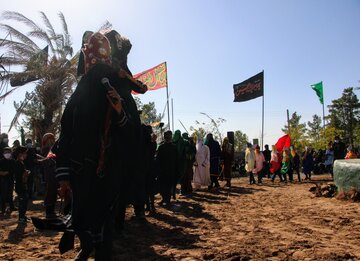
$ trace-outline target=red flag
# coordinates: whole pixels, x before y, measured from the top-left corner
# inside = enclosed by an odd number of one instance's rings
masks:
[[[282,137],[278,139],[277,143],[275,145],[276,148],[279,153],[281,153],[283,151],[284,147],[289,148],[290,148],[291,144],[291,139],[289,135],[286,135],[282,136]]]
[[[167,87],[167,71],[166,62],[164,62],[150,69],[135,75],[134,76],[135,79],[138,80],[147,85],[149,91],[150,90],[155,90],[160,88]]]

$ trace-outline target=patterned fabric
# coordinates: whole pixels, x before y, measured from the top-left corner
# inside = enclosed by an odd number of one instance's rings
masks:
[[[85,57],[85,73],[89,71],[95,64],[101,63],[111,65],[111,50],[109,41],[103,34],[99,33],[95,33],[91,35],[87,44],[85,44],[85,47],[82,51]]]

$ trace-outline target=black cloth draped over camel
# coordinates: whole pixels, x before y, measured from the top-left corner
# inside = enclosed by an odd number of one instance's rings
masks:
[[[61,124],[61,132],[57,149],[57,180],[70,180],[73,193],[72,219],[71,227],[78,236],[84,238],[88,237],[94,243],[109,239],[104,228],[112,218],[115,206],[122,202],[128,201],[129,189],[127,185],[131,180],[131,169],[136,168],[139,151],[138,139],[141,135],[141,127],[136,105],[131,95],[131,91],[134,87],[129,80],[119,78],[117,74],[109,65],[97,64],[88,73],[83,76],[75,91],[69,100],[64,111]],[[107,77],[112,85],[122,97],[123,112],[119,115],[113,109],[111,113],[109,132],[103,133],[109,104],[106,95],[106,89],[101,83],[102,77]],[[102,142],[106,133],[107,142],[105,148],[105,160],[101,174],[97,172]]]

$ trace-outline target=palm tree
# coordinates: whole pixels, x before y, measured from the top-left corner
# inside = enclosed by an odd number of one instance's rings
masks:
[[[2,19],[12,21],[24,25],[30,29],[27,33],[23,33],[8,24],[0,23],[0,29],[6,33],[7,37],[0,39],[1,47],[5,52],[1,57],[0,63],[3,67],[0,76],[0,101],[6,98],[17,89],[29,83],[34,82],[35,86],[34,90],[26,93],[24,100],[19,103],[14,103],[17,112],[11,123],[9,131],[14,126],[18,125],[18,120],[20,115],[25,115],[26,119],[26,125],[32,129],[32,136],[39,142],[43,134],[47,132],[51,132],[55,133],[58,128],[60,122],[62,107],[69,96],[72,92],[72,88],[77,81],[76,74],[76,68],[78,61],[79,54],[74,55],[66,21],[64,15],[60,12],[58,15],[62,24],[62,33],[56,33],[52,25],[44,12],[39,12],[45,27],[44,29],[30,19],[17,12],[6,11],[2,13]],[[12,87],[9,87],[9,82]]]

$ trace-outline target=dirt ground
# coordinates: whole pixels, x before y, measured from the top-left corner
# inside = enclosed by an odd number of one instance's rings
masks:
[[[317,197],[308,190],[317,182],[326,182],[327,176],[316,176],[312,182],[285,184],[264,179],[263,185],[248,185],[248,177],[233,179],[232,188],[221,188],[218,192],[198,191],[187,197],[179,196],[170,208],[157,207],[157,215],[147,217],[147,222],[141,223],[132,217],[133,213],[132,209],[128,209],[124,231],[114,243],[114,260],[360,260],[360,204],[347,201],[341,201],[334,198]],[[36,231],[30,222],[25,226],[17,226],[17,213],[13,212],[10,216],[0,217],[0,260],[66,260],[74,258],[80,245],[76,241],[76,249],[63,255],[59,254],[57,247],[61,233],[47,231]],[[43,216],[42,202],[38,199],[31,204],[28,216]]]

